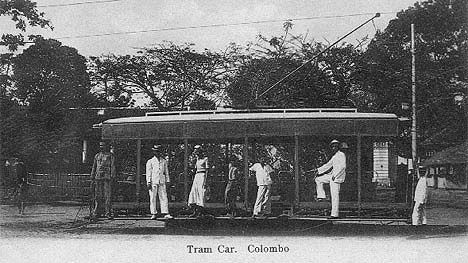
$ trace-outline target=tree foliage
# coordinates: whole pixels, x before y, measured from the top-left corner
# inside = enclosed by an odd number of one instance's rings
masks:
[[[6,16],[10,17],[13,22],[18,30],[22,32],[26,31],[28,25],[31,26],[39,26],[43,28],[48,28],[53,29],[51,22],[44,17],[44,13],[37,10],[36,2],[28,0],[0,0],[0,16]],[[23,33],[14,34],[6,33],[2,35],[1,40],[1,44],[6,46],[12,51],[16,51],[19,45],[24,45],[25,39]],[[34,40],[38,36],[33,35],[29,35],[29,40]]]
[[[117,78],[118,73],[115,72],[115,64],[117,60],[117,56],[111,55],[107,55],[100,58],[92,57],[88,60],[88,72],[90,79],[93,93],[97,98],[99,104],[95,106],[106,107],[125,107],[134,105],[134,100],[131,92],[124,89],[121,83]]]
[[[396,19],[392,20],[384,31],[377,34],[370,44],[361,61],[356,71],[357,78],[361,80],[363,89],[374,97],[374,110],[388,112],[401,113],[401,102],[411,102],[411,24],[415,24],[417,106],[417,116],[419,124],[418,130],[422,140],[429,138],[443,130],[454,130],[458,141],[465,137],[466,126],[465,109],[454,103],[453,98],[458,94],[462,94],[466,97],[468,40],[467,21],[468,15],[466,1],[462,0],[438,0],[417,3],[412,7],[399,13]]]
[[[34,45],[28,48],[21,54],[14,58],[14,67],[15,95],[20,101],[34,111],[41,111],[48,107],[53,111],[59,109],[84,106],[89,102],[89,78],[86,66],[86,59],[78,53],[76,49],[62,45],[59,41],[53,40],[45,40],[41,39],[36,41]]]
[[[149,48],[144,48],[136,55],[126,55],[122,56],[110,55],[92,58],[92,79],[100,80],[102,88],[108,88],[119,89],[129,94],[138,93],[143,93],[150,98],[150,104],[157,107],[161,110],[180,109],[190,105],[195,99],[201,96],[209,99],[221,89],[225,82],[224,76],[230,72],[230,62],[225,55],[207,50],[198,53],[191,44],[177,45],[169,41]]]
[[[18,120],[17,125],[21,126],[21,141],[17,144],[18,150],[24,156],[35,156],[34,160],[40,160],[61,152],[59,156],[64,157],[68,152],[69,146],[78,144],[77,138],[81,131],[70,125],[70,120],[67,116],[70,108],[81,108],[92,104],[94,99],[90,93],[89,77],[86,70],[86,59],[78,53],[76,49],[62,45],[56,40],[37,39],[35,44],[13,59],[13,76],[14,88],[12,92],[22,107],[22,114],[16,116]]]
[[[241,65],[236,75],[232,78],[227,90],[234,107],[313,107],[356,107],[354,100],[357,89],[352,74],[355,61],[361,53],[351,45],[344,44],[340,46],[331,48],[328,53],[312,60],[313,57],[327,47],[323,44],[313,41],[308,41],[304,36],[291,36],[288,31],[292,27],[292,23],[285,23],[283,36],[269,38],[259,35],[259,42],[253,45],[249,61]],[[281,81],[285,76],[289,77]]]

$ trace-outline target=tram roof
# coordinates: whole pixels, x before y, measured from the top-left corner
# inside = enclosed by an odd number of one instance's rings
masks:
[[[297,135],[302,136],[358,136],[397,136],[398,119],[396,115],[384,113],[360,113],[353,109],[320,108],[322,109],[283,109],[201,111],[149,112],[146,116],[111,119],[104,122],[102,126],[103,139],[158,139],[163,140],[186,139],[211,139],[257,137],[280,137]]]

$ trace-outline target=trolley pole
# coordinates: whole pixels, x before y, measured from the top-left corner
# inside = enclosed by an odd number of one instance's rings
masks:
[[[412,74],[411,78],[412,94],[412,126],[411,130],[412,142],[412,164],[413,172],[411,180],[412,184],[412,189],[411,193],[413,198],[413,192],[415,181],[415,175],[418,176],[419,174],[417,155],[417,133],[416,110],[416,91],[415,54],[415,41],[414,37],[415,33],[415,29],[414,24],[411,24],[411,44],[412,64],[412,68],[411,70]],[[412,201],[412,197],[410,201]]]

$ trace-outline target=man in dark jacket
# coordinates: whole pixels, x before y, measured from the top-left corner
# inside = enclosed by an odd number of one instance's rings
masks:
[[[104,204],[105,211],[105,215],[108,219],[112,219],[111,208],[112,210],[111,195],[111,182],[115,177],[116,173],[115,164],[115,159],[113,154],[109,150],[109,146],[104,142],[100,142],[100,152],[95,155],[92,169],[91,174],[92,186],[94,186],[94,203],[92,208],[91,217],[93,219],[100,216],[100,209],[101,211]]]
[[[28,186],[27,181],[27,172],[23,162],[20,158],[16,158],[13,163],[13,166],[16,171],[17,181],[16,199],[18,208],[21,215],[24,213],[25,204],[27,197],[27,190]]]
[[[236,166],[237,158],[233,156],[230,159],[228,167],[228,182],[226,186],[225,193],[225,202],[227,213],[228,216],[233,217],[235,216],[236,208],[236,203],[235,205],[237,195],[238,193],[238,169]]]

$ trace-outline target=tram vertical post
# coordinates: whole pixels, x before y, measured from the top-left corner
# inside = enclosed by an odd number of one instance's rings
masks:
[[[294,138],[295,143],[294,150],[294,165],[295,185],[295,194],[294,205],[296,208],[299,204],[299,139],[298,135],[295,135]]]
[[[188,195],[188,155],[189,157],[188,148],[188,139],[186,138],[184,138],[184,165],[183,178],[184,190],[184,194],[183,198],[185,199]]]
[[[247,210],[248,206],[248,190],[249,184],[248,186],[249,176],[249,165],[248,146],[248,139],[246,136],[244,139],[243,153],[244,165],[244,180],[245,178],[244,187],[244,206]]]
[[[356,153],[357,159],[357,183],[358,197],[357,195],[358,201],[357,199],[358,205],[358,215],[362,214],[361,213],[361,206],[362,198],[361,194],[362,190],[362,177],[361,158],[361,136],[359,135],[358,134],[357,139]]]
[[[136,167],[136,176],[135,180],[136,184],[136,201],[138,205],[140,201],[141,181],[141,139],[138,139],[137,142],[137,147],[136,152],[137,156]]]

